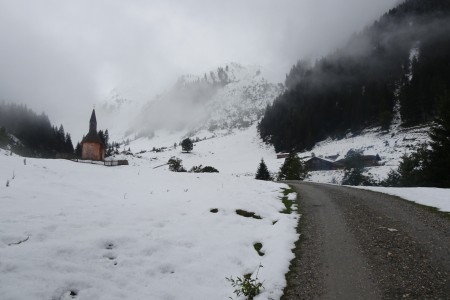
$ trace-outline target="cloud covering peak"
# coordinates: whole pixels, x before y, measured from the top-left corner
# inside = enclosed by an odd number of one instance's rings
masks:
[[[138,101],[148,100],[156,93],[171,85],[179,75],[187,73],[200,74],[230,61],[261,65],[270,71],[272,80],[281,82],[292,65],[301,57],[323,55],[348,38],[351,33],[360,30],[395,4],[398,0],[316,0],[285,0],[279,1],[259,0],[237,1],[178,0],[130,1],[108,0],[90,1],[86,0],[72,1],[50,0],[36,1],[18,0],[12,1],[0,0],[0,35],[2,39],[0,47],[0,99],[12,102],[26,104],[38,112],[46,111],[55,123],[63,123],[69,131],[88,114],[94,103],[104,100],[112,89],[116,89],[126,97]]]

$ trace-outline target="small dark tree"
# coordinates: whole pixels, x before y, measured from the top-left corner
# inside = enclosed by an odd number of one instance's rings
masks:
[[[0,147],[6,146],[10,141],[10,138],[4,127],[0,127]]]
[[[342,183],[342,185],[361,186],[359,185],[366,186],[371,186],[375,184],[372,178],[363,174],[363,169],[361,168],[353,168],[349,169],[345,169],[344,176]]]
[[[73,145],[70,134],[68,133],[66,133],[65,142],[65,152],[71,155],[75,154],[74,153],[74,150]]]
[[[300,159],[295,152],[291,152],[284,162],[280,169],[277,180],[302,180],[306,177],[307,173],[306,168],[304,164]]]
[[[440,110],[438,116],[435,120],[436,124],[432,129],[430,134],[431,142],[430,141],[431,150],[428,156],[429,159],[427,167],[427,174],[424,175],[428,177],[429,185],[437,187],[446,188],[450,188],[450,109],[450,92],[447,92],[446,97],[441,100]]]
[[[363,174],[364,169],[364,165],[362,151],[358,150],[350,149],[346,154],[344,163],[345,167],[344,177],[342,181],[342,185],[348,185],[357,186],[362,185],[369,186],[374,185],[372,178]]]
[[[430,151],[427,149],[427,145],[425,144],[420,146],[417,150],[409,155],[404,154],[397,170],[393,170],[389,172],[387,179],[379,183],[384,186],[400,186],[404,187],[423,186],[429,186],[429,169],[430,163],[429,159],[430,155]]]
[[[169,168],[170,171],[177,172],[186,172],[186,171],[182,165],[182,160],[180,159],[175,157],[171,157],[168,162]]]
[[[206,166],[204,167],[201,165],[197,166],[193,166],[189,172],[194,173],[219,173],[219,171],[215,168],[211,166]]]
[[[187,152],[189,152],[193,150],[193,143],[190,138],[188,138],[184,139],[181,143],[182,149],[182,151]]]
[[[262,158],[256,173],[255,179],[269,181],[273,180],[272,179],[272,178],[265,163],[263,159]]]
[[[81,158],[82,154],[82,145],[78,142],[75,149],[75,155],[77,158]],[[84,140],[84,137],[83,138]]]
[[[202,168],[202,173],[219,173],[219,171],[215,168],[211,166],[206,166]]]

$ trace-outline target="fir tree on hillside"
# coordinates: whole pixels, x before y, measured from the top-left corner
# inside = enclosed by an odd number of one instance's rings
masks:
[[[82,154],[82,147],[80,143],[78,142],[74,151],[75,157],[80,158],[81,158]],[[84,137],[83,138],[84,140]]]
[[[300,159],[295,152],[291,152],[284,162],[280,169],[277,179],[278,180],[302,180],[306,177],[307,173],[307,172],[306,168],[304,164]]]
[[[183,153],[184,152],[189,152],[193,150],[193,143],[191,139],[189,138],[184,139],[181,143]]]
[[[450,188],[450,90],[446,98],[442,103],[439,115],[436,120],[436,124],[432,129],[430,136],[431,140],[430,146],[432,148],[429,155],[429,167],[430,185],[440,187]]]
[[[425,144],[420,146],[417,150],[409,155],[403,156],[398,169],[390,172],[387,179],[380,183],[385,186],[404,186],[408,187],[415,186],[428,186],[446,188],[450,188],[450,101],[450,97],[446,97],[441,104],[439,115],[436,119],[435,124],[432,128],[430,135],[431,141],[429,145]]]
[[[269,181],[273,180],[268,169],[263,159],[262,158],[256,173],[255,179]]]
[[[0,147],[3,147],[8,145],[11,141],[10,137],[9,136],[4,127],[0,127]]]

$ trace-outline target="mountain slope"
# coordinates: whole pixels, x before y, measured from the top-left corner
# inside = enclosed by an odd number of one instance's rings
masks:
[[[316,142],[331,137],[344,137],[349,130],[354,133],[371,126],[379,126],[387,130],[398,108],[404,126],[411,126],[432,121],[442,101],[449,101],[450,79],[450,5],[448,1],[432,0],[408,0],[390,11],[371,26],[359,34],[354,35],[346,46],[332,54],[313,63],[300,62],[292,68],[286,79],[287,90],[267,109],[259,127],[262,138],[273,144],[278,151],[301,150],[311,148]]]
[[[187,75],[181,77],[173,87],[146,104],[142,109],[135,121],[130,131],[139,136],[152,137],[157,130],[181,131],[187,131],[193,134],[201,130],[208,130],[212,132],[219,130],[227,130],[235,128],[245,128],[256,122],[262,115],[267,105],[272,103],[273,99],[283,91],[283,86],[271,83],[264,78],[262,68],[255,66],[242,66],[236,63],[232,63],[202,76]]]

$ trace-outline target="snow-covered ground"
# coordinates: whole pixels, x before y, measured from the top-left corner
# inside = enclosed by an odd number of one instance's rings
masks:
[[[279,213],[285,208],[280,199],[282,184],[259,181],[243,175],[248,172],[255,172],[260,158],[275,154],[252,139],[244,145],[249,133],[244,131],[225,137],[220,143],[198,142],[191,154],[180,154],[180,149],[157,153],[143,153],[141,158],[129,156],[130,166],[110,167],[61,160],[25,159],[0,150],[0,282],[0,299],[226,299],[234,296],[232,287],[225,277],[234,277],[255,272],[261,263],[259,277],[265,288],[257,299],[279,299],[285,284],[285,274],[293,257],[291,250],[298,237],[296,230],[298,215]],[[153,169],[166,161],[172,154],[181,157],[188,169],[195,164],[211,165],[221,170],[218,174],[172,173],[165,167]],[[235,214],[238,209],[253,212],[262,219],[248,218]],[[259,256],[254,247],[254,243],[262,243],[264,256]]]
[[[191,153],[182,153],[181,148],[172,146],[186,136],[187,132],[156,132],[152,139],[142,138],[132,141],[121,149],[131,150],[132,155],[120,154],[114,159],[128,159],[130,166],[110,167],[61,160],[25,159],[0,149],[0,227],[0,299],[72,299],[71,291],[77,294],[74,299],[225,299],[233,295],[233,289],[225,277],[234,277],[256,272],[260,263],[264,266],[259,272],[259,277],[264,283],[265,291],[256,299],[279,299],[286,283],[284,277],[293,256],[291,251],[298,236],[295,229],[298,219],[298,214],[282,214],[281,189],[286,185],[253,180],[254,174],[262,157],[272,173],[277,172],[284,159],[277,159],[273,148],[261,142],[254,123],[250,128],[210,132],[206,131],[197,132],[194,138],[200,138]],[[389,171],[397,166],[402,155],[411,152],[416,145],[426,141],[428,127],[405,130],[397,127],[387,133],[369,129],[360,136],[350,136],[341,140],[328,140],[317,144],[311,152],[300,153],[301,158],[313,154],[324,157],[336,155],[340,159],[351,149],[363,150],[365,154],[380,154],[384,166],[369,168],[366,172],[383,179]],[[437,207],[443,211],[450,211],[447,201],[450,197],[448,190],[419,188],[413,189],[367,188],[396,195],[423,204]],[[173,156],[183,159],[183,166],[188,170],[194,166],[209,165],[219,170],[219,174],[174,173],[169,171],[166,163]],[[310,181],[341,183],[342,171],[311,172]],[[263,219],[245,218],[235,213],[239,209],[254,213]],[[265,256],[259,256],[253,245],[262,242]],[[161,152],[152,151],[153,148],[164,148]],[[292,200],[296,195],[290,194],[288,198]]]
[[[344,158],[346,154],[349,150],[361,150],[364,155],[379,155],[381,159],[381,166],[366,168],[365,174],[370,175],[376,180],[381,180],[386,178],[390,170],[397,168],[404,154],[409,154],[414,151],[417,146],[429,141],[429,126],[425,126],[405,129],[396,125],[388,132],[383,132],[378,128],[369,129],[364,131],[360,134],[355,136],[350,135],[345,138],[338,140],[327,139],[327,140],[317,143],[314,148],[310,151],[302,153],[298,156],[305,158],[311,157],[313,152],[315,156],[326,158],[332,156],[335,161]],[[326,183],[341,183],[343,176],[343,171],[319,171],[311,172],[308,181]]]
[[[406,200],[412,201],[419,204],[434,207],[438,209],[443,212],[450,212],[450,189],[417,187],[409,188],[376,187],[355,187],[358,188],[380,192],[391,195],[397,196]]]
[[[254,177],[261,159],[264,159],[270,171],[277,172],[284,160],[282,159],[276,159],[276,154],[272,146],[264,144],[259,138],[257,131],[256,124],[250,127],[242,130],[238,129],[228,132],[217,132],[215,137],[211,138],[214,133],[206,132],[201,132],[195,136],[201,139],[205,137],[208,139],[194,143],[194,150],[190,153],[182,153],[180,145],[174,149],[173,144],[180,141],[182,134],[181,132],[171,134],[167,132],[155,135],[152,139],[144,138],[140,138],[132,142],[124,148],[138,154],[133,157],[125,155],[120,155],[115,158],[129,159],[131,163],[139,163],[143,160],[147,161],[150,166],[157,166],[166,163],[170,158],[174,156],[183,160],[183,164],[188,171],[192,166],[201,165],[209,165],[214,167],[222,173],[231,174],[235,176],[243,176]],[[168,147],[162,152],[152,152],[153,147],[157,148]]]

